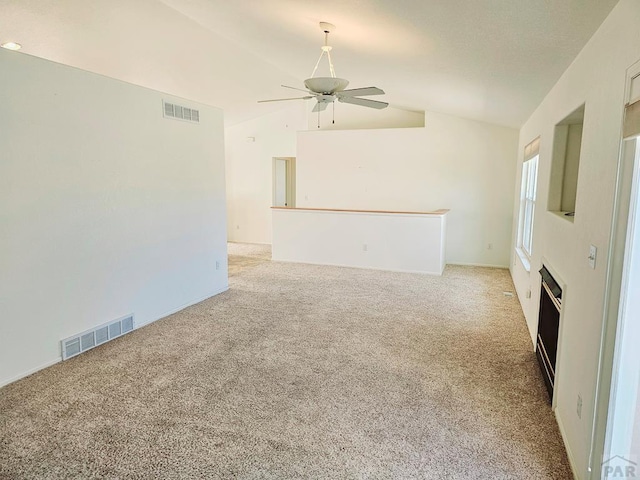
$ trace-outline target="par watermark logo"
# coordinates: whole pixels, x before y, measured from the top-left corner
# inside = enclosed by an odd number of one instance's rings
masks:
[[[618,455],[616,455],[602,462],[602,478],[607,479],[636,479],[640,473],[637,463]]]

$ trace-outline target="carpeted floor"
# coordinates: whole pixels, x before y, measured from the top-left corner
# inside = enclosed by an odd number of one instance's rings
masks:
[[[450,479],[572,479],[558,429],[550,409],[517,299],[502,294],[514,289],[507,270],[449,266],[442,277],[270,262],[265,247],[230,245],[231,290],[0,390],[0,478],[14,479],[63,478],[241,478],[388,479],[395,478]]]

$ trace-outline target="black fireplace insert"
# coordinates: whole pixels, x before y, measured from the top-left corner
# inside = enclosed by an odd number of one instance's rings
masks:
[[[539,272],[542,278],[538,327],[536,346],[536,354],[549,395],[550,401],[552,400],[554,387],[559,328],[560,314],[562,306],[562,289],[544,265]]]

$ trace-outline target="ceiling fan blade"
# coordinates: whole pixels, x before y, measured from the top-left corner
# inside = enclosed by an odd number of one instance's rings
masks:
[[[280,101],[297,100],[301,100],[299,99],[305,100],[313,98],[313,96],[306,96],[302,97],[288,98],[277,99],[263,100],[257,102],[259,103],[276,102]]]
[[[377,109],[381,109],[386,108],[389,104],[385,102],[376,101],[372,100],[346,96],[344,97],[337,97],[340,102],[353,104]]]
[[[318,112],[326,110],[328,103],[326,102],[317,102],[315,106],[312,111],[313,112]]]
[[[281,87],[292,89],[308,93],[315,95],[315,92],[311,92],[310,90],[302,89],[295,87],[293,87],[285,85],[281,85]]]
[[[360,88],[345,90],[336,93],[337,96],[351,96],[349,97],[358,96],[362,96],[381,95],[386,93],[382,89],[375,87],[363,87],[365,88]]]

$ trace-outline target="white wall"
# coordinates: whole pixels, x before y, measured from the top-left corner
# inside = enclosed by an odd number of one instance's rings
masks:
[[[570,456],[579,478],[586,478],[589,454],[604,307],[605,284],[607,277],[607,250],[609,242],[621,133],[626,69],[640,58],[640,4],[635,0],[621,0],[594,36],[522,128],[520,133],[519,154],[514,211],[518,209],[522,156],[525,145],[540,134],[541,138],[537,202],[535,216],[531,273],[527,272],[512,249],[512,273],[533,340],[537,327],[540,278],[537,274],[543,255],[567,285],[563,303],[564,313],[556,389],[557,406],[556,413]],[[573,223],[546,211],[551,169],[554,125],[586,101],[582,146],[578,181],[575,219]],[[595,271],[589,267],[587,258],[590,243],[598,247],[598,256]],[[583,398],[582,416],[578,417],[576,407],[578,394]],[[514,219],[513,240],[515,246],[518,220]],[[524,297],[530,287],[533,293],[529,300]]]
[[[226,154],[226,176],[228,215],[228,232],[230,241],[271,244],[271,215],[273,179],[273,157],[296,157],[296,131],[306,129],[307,121],[306,102],[293,102],[279,111],[226,128],[225,132]]]
[[[200,108],[200,125],[162,117],[162,98],[173,100],[170,96],[33,57],[0,49],[0,273],[0,385],[60,360],[60,339],[133,312],[137,325],[145,324],[228,288],[227,282],[223,126],[221,110],[173,98],[175,102]]]
[[[372,130],[301,132],[298,136],[297,180],[297,207],[417,211],[431,211],[443,208],[448,209],[446,257],[448,263],[509,266],[515,166],[518,132],[513,129],[436,113],[426,112],[425,128]]]

